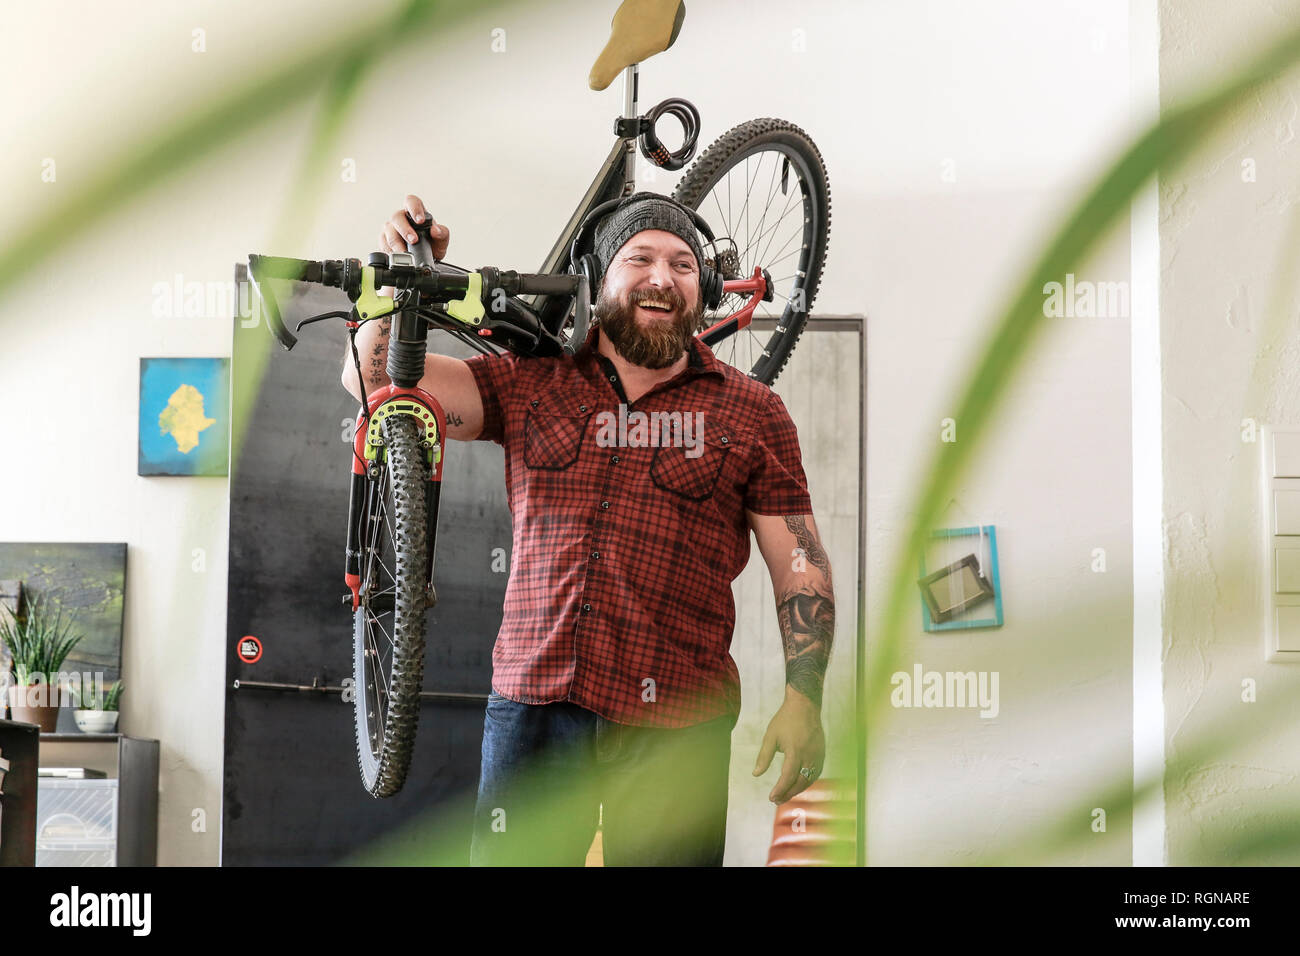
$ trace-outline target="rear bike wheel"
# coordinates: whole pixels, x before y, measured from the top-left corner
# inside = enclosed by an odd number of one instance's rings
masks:
[[[429,473],[417,423],[406,415],[391,415],[382,422],[385,445],[370,476],[360,519],[360,605],[354,614],[354,703],[357,752],[363,785],[375,798],[391,796],[402,788],[409,766],[419,713],[425,653],[425,616],[428,607],[426,497]]]
[[[672,197],[700,213],[711,226],[718,241],[720,262],[716,265],[726,279],[748,278],[756,267],[768,270],[772,281],[773,302],[759,301],[752,319],[774,321],[774,330],[766,337],[750,325],[710,345],[717,357],[770,386],[781,372],[803,330],[817,291],[827,251],[831,209],[827,174],[819,149],[802,129],[781,119],[753,119],[734,127],[705,150],[679,182]],[[704,330],[739,310],[748,301],[749,293],[727,293],[717,310],[706,310],[698,331]]]

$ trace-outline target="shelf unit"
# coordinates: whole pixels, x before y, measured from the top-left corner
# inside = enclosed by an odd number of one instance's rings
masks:
[[[0,719],[0,754],[11,764],[0,789],[0,866],[33,866],[35,862],[35,835],[37,812],[37,777],[39,744],[38,740],[39,728],[33,724]]]
[[[101,815],[112,800],[112,819],[106,828],[113,838],[115,866],[155,866],[157,861],[157,831],[159,764],[159,741],[118,734],[55,733],[40,735],[40,765],[85,767],[106,772],[108,777],[100,780],[68,781],[57,778],[40,778],[37,791],[50,794],[49,800],[66,801],[70,799],[68,783],[86,783],[87,803],[86,814]],[[42,839],[38,832],[41,854],[48,861],[60,856],[66,861],[73,859],[68,851],[94,852],[81,840],[70,838],[60,847],[61,839]],[[99,819],[87,822],[89,832],[104,832],[105,826]],[[115,791],[110,795],[103,792],[90,796],[97,789]],[[44,820],[48,815],[38,810],[39,817]]]

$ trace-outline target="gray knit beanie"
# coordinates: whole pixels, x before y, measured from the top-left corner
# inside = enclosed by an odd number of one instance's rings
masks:
[[[696,224],[683,206],[671,198],[653,192],[643,191],[630,195],[602,220],[595,230],[594,250],[601,264],[601,276],[605,275],[616,252],[636,233],[650,229],[667,231],[680,237],[692,251],[702,273],[705,263],[705,257],[697,236]]]

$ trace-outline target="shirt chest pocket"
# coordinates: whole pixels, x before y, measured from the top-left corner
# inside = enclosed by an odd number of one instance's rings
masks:
[[[716,436],[705,439],[697,439],[692,446],[660,446],[653,454],[650,470],[651,479],[658,488],[688,500],[701,501],[713,496],[725,464],[735,452],[734,444],[727,436]]]
[[[524,427],[524,444],[523,459],[526,466],[533,469],[558,471],[571,467],[579,457],[588,421],[594,410],[591,403],[580,398],[549,396],[535,396],[528,404]]]

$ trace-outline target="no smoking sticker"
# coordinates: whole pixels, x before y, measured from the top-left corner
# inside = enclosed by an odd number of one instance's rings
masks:
[[[261,658],[263,651],[261,643],[256,637],[247,634],[238,641],[237,653],[242,662],[249,663],[255,663]]]

